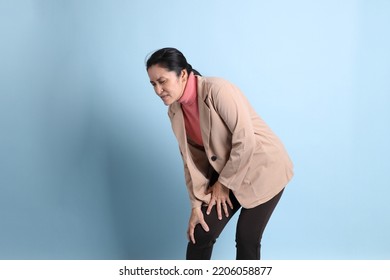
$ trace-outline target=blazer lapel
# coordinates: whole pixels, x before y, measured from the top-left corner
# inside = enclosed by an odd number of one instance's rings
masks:
[[[197,88],[198,96],[198,105],[199,111],[200,125],[203,143],[205,147],[209,147],[210,135],[210,110],[209,106],[207,103],[208,92],[206,94],[203,88],[202,78],[197,76],[198,80]]]
[[[186,145],[187,139],[185,130],[183,113],[180,107],[180,103],[175,102],[175,103],[171,105],[169,115],[171,119],[172,127],[179,144],[180,150],[183,154],[184,158],[187,158],[187,150]]]

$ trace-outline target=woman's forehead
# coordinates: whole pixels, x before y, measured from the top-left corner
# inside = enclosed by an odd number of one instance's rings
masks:
[[[174,71],[170,71],[167,69],[158,65],[153,65],[148,69],[148,73],[151,79],[157,80],[162,77],[168,77],[172,75],[175,75],[175,73]]]

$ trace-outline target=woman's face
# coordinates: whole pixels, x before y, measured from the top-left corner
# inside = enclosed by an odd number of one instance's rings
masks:
[[[182,70],[178,78],[176,72],[167,70],[166,68],[161,67],[158,65],[153,65],[147,70],[150,81],[157,95],[161,98],[165,105],[170,105],[179,99],[182,95],[186,86],[187,78],[186,70]]]

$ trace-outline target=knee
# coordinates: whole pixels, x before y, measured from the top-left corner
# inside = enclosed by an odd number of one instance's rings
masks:
[[[237,231],[236,236],[236,244],[237,246],[250,247],[260,247],[261,241],[261,237],[260,237],[256,234],[253,233],[255,232],[247,231]]]

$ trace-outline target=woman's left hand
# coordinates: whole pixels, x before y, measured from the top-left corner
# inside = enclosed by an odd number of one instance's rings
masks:
[[[233,210],[233,206],[230,200],[229,195],[229,189],[223,185],[218,181],[215,184],[206,191],[207,194],[211,193],[211,198],[206,212],[208,216],[209,215],[213,206],[215,205],[217,210],[218,218],[220,221],[222,218],[222,209],[224,212],[226,217],[230,216],[229,215],[228,208],[227,209],[228,205]]]

